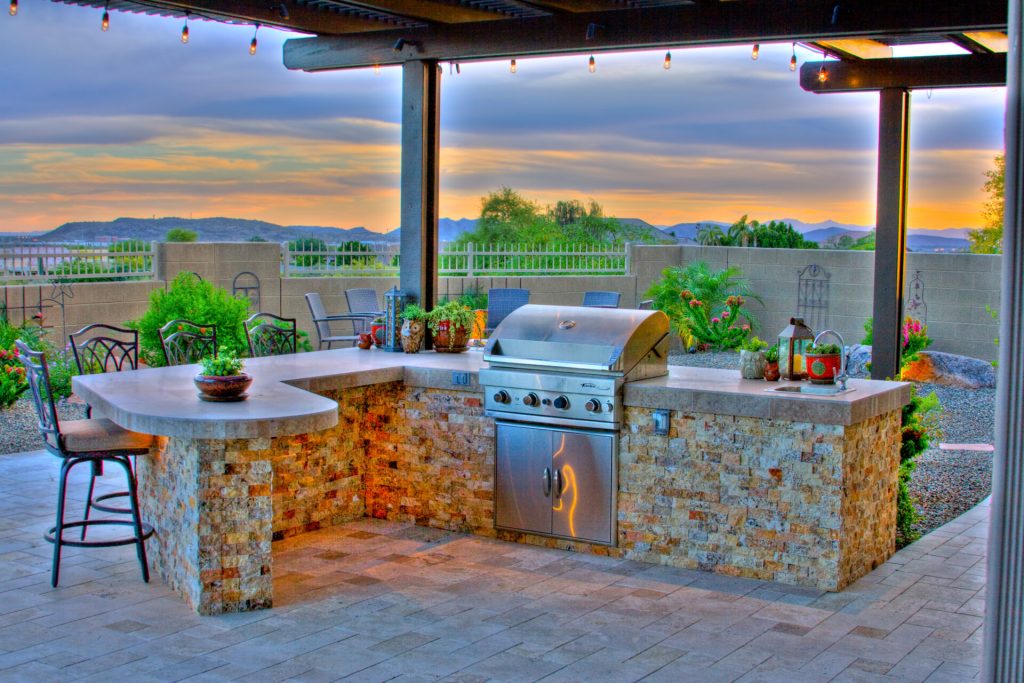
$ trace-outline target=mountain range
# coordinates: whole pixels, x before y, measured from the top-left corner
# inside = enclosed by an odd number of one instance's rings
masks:
[[[316,238],[334,244],[346,241],[377,242],[399,242],[400,229],[382,233],[359,227],[347,228],[301,225],[284,226],[264,221],[220,217],[195,219],[171,217],[155,218],[133,218],[123,217],[107,222],[68,222],[47,233],[0,233],[0,239],[32,239],[48,242],[82,242],[101,243],[126,239],[161,240],[171,228],[183,228],[197,232],[200,241],[241,241],[256,238],[272,242],[282,242],[302,238]],[[912,229],[908,231],[908,247],[914,251],[959,251],[969,249],[968,228],[938,230]],[[656,241],[695,244],[699,225],[713,225],[726,228],[730,224],[718,221],[687,222],[670,225],[655,225],[638,218],[619,218],[620,222],[645,231]],[[873,227],[829,221],[808,223],[795,219],[785,218],[780,220],[791,225],[807,239],[823,245],[844,235],[857,239],[872,233]],[[455,240],[460,234],[475,229],[477,220],[469,218],[441,218],[439,222],[439,239],[443,242]]]

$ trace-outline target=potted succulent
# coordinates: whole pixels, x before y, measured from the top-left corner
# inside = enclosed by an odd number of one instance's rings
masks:
[[[244,361],[231,351],[223,351],[217,356],[207,356],[201,360],[202,371],[194,377],[194,384],[200,390],[199,398],[208,401],[242,401],[248,396],[245,392],[252,383],[253,377],[243,372]]]
[[[371,323],[370,334],[374,346],[381,348],[384,346],[386,330],[386,322],[384,316],[378,316],[373,319]]]
[[[434,308],[428,315],[428,325],[434,336],[434,347],[435,351],[457,353],[467,350],[467,340],[474,321],[475,315],[472,309],[457,301],[449,301]]]
[[[769,347],[763,352],[765,363],[763,371],[763,376],[766,381],[778,381],[780,377],[779,360],[779,347],[777,343]]]
[[[764,349],[768,348],[768,343],[754,336],[743,342],[739,355],[741,376],[745,379],[760,379],[764,378],[764,371],[766,363]]]
[[[805,353],[805,364],[808,378],[812,383],[821,384],[834,384],[836,376],[840,374],[842,363],[842,349],[836,343],[827,343],[810,345]]]
[[[402,348],[407,353],[416,353],[420,350],[426,329],[427,312],[417,304],[409,304],[404,309],[401,315],[404,320],[400,333]]]

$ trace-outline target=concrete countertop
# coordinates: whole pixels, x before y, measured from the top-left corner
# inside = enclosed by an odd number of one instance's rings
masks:
[[[338,423],[337,404],[332,400],[314,393],[398,381],[411,386],[480,392],[476,375],[482,364],[482,352],[475,350],[460,354],[419,353],[409,354],[350,348],[246,360],[246,371],[255,378],[247,400],[234,403],[201,402],[192,381],[199,368],[195,365],[74,377],[74,392],[91,405],[96,412],[131,430],[157,435],[201,439],[257,438],[305,433],[326,429]],[[852,424],[898,408],[909,401],[910,389],[906,383],[850,380],[851,391],[835,396],[812,396],[769,391],[772,387],[787,384],[740,379],[739,371],[670,366],[668,375],[625,385],[624,405],[829,424]]]

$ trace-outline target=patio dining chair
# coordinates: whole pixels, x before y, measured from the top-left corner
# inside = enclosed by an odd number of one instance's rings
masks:
[[[490,288],[488,292],[487,325],[486,332],[490,333],[512,312],[520,307],[529,303],[530,291],[526,289],[514,288]]]
[[[169,322],[159,329],[159,335],[165,360],[168,366],[183,365],[197,363],[206,356],[217,357],[217,333],[216,326],[212,324],[200,324],[184,319],[177,319]]]
[[[640,302],[637,306],[638,310],[653,310],[653,299],[648,299]]]
[[[356,333],[369,331],[372,320],[377,317],[385,315],[383,308],[379,303],[376,290],[372,288],[353,288],[345,291],[350,315],[363,317],[362,329],[357,329]]]
[[[310,292],[304,295],[310,311],[313,324],[318,340],[318,349],[332,349],[334,343],[349,343],[354,345],[367,320],[367,314],[348,314],[328,315],[319,293],[315,292]],[[351,323],[353,334],[339,334],[332,330],[332,323]],[[367,331],[370,326],[366,325]]]
[[[51,574],[51,586],[58,586],[62,547],[107,547],[135,544],[144,582],[150,581],[145,542],[153,533],[153,527],[141,522],[136,481],[129,457],[147,453],[153,441],[152,436],[125,430],[106,418],[60,421],[55,408],[45,353],[33,351],[18,339],[16,344],[39,420],[38,425],[46,450],[62,460],[58,484],[56,523],[44,533],[44,538],[54,546]],[[131,519],[86,519],[69,521],[65,519],[65,509],[67,482],[72,469],[81,463],[115,463],[125,472]],[[132,535],[91,541],[67,539],[64,534],[70,528],[128,526]]]
[[[587,307],[618,308],[622,293],[615,291],[588,291],[584,293],[582,306]]]
[[[250,357],[276,356],[297,353],[297,337],[296,318],[285,318],[269,313],[260,312],[249,317],[243,324]]]
[[[69,340],[79,375],[84,375],[133,370],[138,368],[139,331],[98,323],[85,327],[69,335]],[[92,468],[83,519],[88,520],[93,509],[115,514],[131,514],[131,507],[110,505],[108,501],[126,498],[130,496],[129,490],[121,490],[94,497],[96,479],[104,474],[102,459],[93,459]],[[92,407],[86,403],[86,418],[92,418]],[[81,539],[85,539],[87,528],[84,524],[81,528]]]

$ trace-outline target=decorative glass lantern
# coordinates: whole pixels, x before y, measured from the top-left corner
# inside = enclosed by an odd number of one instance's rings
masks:
[[[804,358],[808,347],[813,343],[814,335],[811,329],[805,325],[802,318],[792,317],[789,322],[790,323],[778,336],[779,354],[779,369],[782,378],[790,380],[801,380],[806,379],[807,375]]]
[[[400,331],[404,321],[401,316],[407,301],[406,295],[396,286],[384,293],[384,309],[385,328],[383,350],[393,352],[402,352]]]

